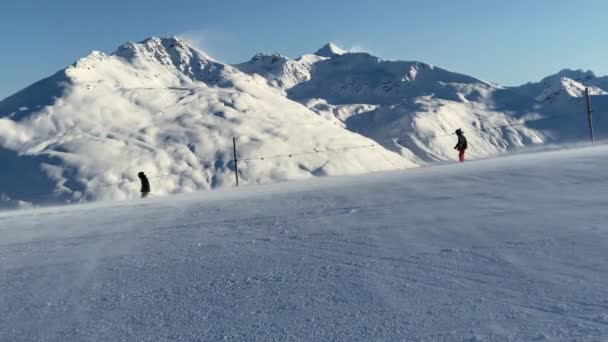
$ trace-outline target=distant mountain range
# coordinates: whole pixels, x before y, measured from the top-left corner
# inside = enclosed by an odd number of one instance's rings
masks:
[[[515,87],[504,87],[420,62],[386,61],[366,53],[349,53],[330,43],[313,54],[294,59],[279,55],[257,55],[247,62],[235,65],[221,63],[176,38],[150,38],[138,43],[126,43],[110,55],[94,52],[55,74],[30,86],[0,102],[0,162],[4,166],[0,184],[0,200],[7,206],[34,203],[133,198],[138,195],[137,171],[145,171],[151,178],[153,193],[158,195],[234,185],[232,138],[237,137],[241,181],[246,184],[273,182],[316,176],[350,174],[419,166],[431,162],[455,159],[453,130],[462,127],[470,142],[470,156],[477,158],[533,144],[569,142],[585,139],[587,135],[584,89],[590,88],[599,136],[608,128],[600,114],[608,109],[608,77],[598,77],[590,71],[563,70],[538,82]]]

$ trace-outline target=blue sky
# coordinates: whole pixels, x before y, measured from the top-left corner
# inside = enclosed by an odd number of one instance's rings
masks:
[[[277,52],[292,57],[312,52],[331,40],[346,49],[365,50],[385,59],[419,60],[501,84],[514,85],[536,80],[566,67],[590,69],[601,75],[608,74],[608,1],[602,0],[573,1],[569,0],[416,0],[307,0],[215,0],[120,0],[89,1],[63,0],[3,0],[0,13],[0,41],[3,45],[0,56],[0,99],[64,67],[93,50],[111,52],[124,41],[142,41],[145,37],[181,35],[189,38],[215,58],[232,63],[248,60],[256,52]]]

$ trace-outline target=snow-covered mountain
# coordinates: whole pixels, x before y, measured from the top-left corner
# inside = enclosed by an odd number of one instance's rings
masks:
[[[162,194],[233,185],[232,138],[237,136],[239,159],[314,151],[331,150],[354,146],[371,146],[374,142],[322,118],[302,105],[283,96],[280,91],[267,85],[265,79],[250,76],[229,65],[215,61],[179,40],[151,38],[140,43],[127,43],[110,55],[94,52],[64,70],[0,102],[0,142],[3,165],[12,165],[7,175],[3,174],[0,189],[4,197],[37,202],[39,194],[51,194],[71,200],[106,198],[120,199],[136,196],[138,191],[137,172],[143,170],[152,178],[153,193]],[[300,156],[296,158],[279,158],[241,163],[241,180],[245,183],[261,183],[320,175],[358,173],[417,166],[413,162],[380,147],[351,149],[344,153],[323,153]],[[86,188],[86,193],[69,191]],[[175,175],[155,179],[168,174]],[[104,186],[125,182],[116,186]]]
[[[553,103],[561,101],[564,102],[572,102],[572,99],[584,96],[585,88],[589,88],[590,95],[607,95],[608,92],[602,89],[603,83],[602,78],[597,78],[592,71],[574,70],[565,69],[555,74],[547,77],[537,83],[530,83],[514,89],[524,95],[532,95],[539,94],[534,98],[538,102],[548,102]]]
[[[283,57],[279,66],[273,71],[261,61],[268,61],[268,56],[257,56],[257,69],[251,64],[240,70],[267,78],[272,86],[291,85],[284,88],[289,98],[301,103],[329,120],[333,120],[350,130],[374,139],[386,147],[420,163],[453,158],[453,140],[450,136],[455,127],[465,129],[471,142],[471,154],[478,157],[528,145],[549,142],[576,141],[587,137],[584,95],[585,87],[589,88],[596,111],[608,110],[608,77],[598,77],[591,71],[563,70],[536,83],[531,83],[518,87],[503,87],[465,75],[452,72],[422,62],[386,61],[366,53],[348,53],[333,45],[327,45],[316,53],[293,60]],[[608,128],[608,124],[598,119],[598,132]],[[296,77],[288,70],[297,70],[306,77]],[[301,80],[295,86],[293,79]]]
[[[506,88],[495,91],[492,96],[493,104],[496,109],[508,113],[514,117],[523,118],[529,117],[527,126],[543,132],[546,142],[580,141],[588,137],[588,127],[586,109],[585,88],[589,88],[594,115],[595,135],[604,140],[608,131],[608,121],[603,118],[608,112],[608,77],[598,77],[591,71],[565,69],[555,74],[547,77],[538,82],[530,83],[518,87]]]
[[[0,197],[6,201],[44,202],[50,200],[124,199],[138,195],[137,171],[145,171],[151,178],[155,195],[234,185],[232,138],[237,137],[241,181],[246,184],[262,183],[324,175],[351,174],[417,166],[432,161],[454,159],[452,131],[461,127],[469,136],[471,157],[476,158],[531,144],[578,139],[585,133],[583,88],[590,87],[595,108],[608,108],[608,78],[600,78],[589,72],[563,71],[540,82],[513,88],[502,87],[420,62],[385,61],[366,53],[349,53],[330,43],[313,54],[293,59],[278,54],[268,55],[259,54],[243,64],[231,65],[217,61],[176,38],[150,38],[138,43],[127,43],[110,54],[94,52],[65,69],[7,98],[0,102],[0,161],[5,167],[0,183]]]

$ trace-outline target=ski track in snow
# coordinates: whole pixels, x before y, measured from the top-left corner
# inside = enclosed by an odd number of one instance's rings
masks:
[[[330,178],[151,199],[0,213],[0,340],[5,341],[326,341],[608,341],[608,228],[606,168],[608,145],[571,150],[522,155],[469,163],[355,177]]]

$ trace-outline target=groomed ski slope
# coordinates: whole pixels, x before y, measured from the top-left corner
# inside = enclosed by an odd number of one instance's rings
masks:
[[[608,341],[608,145],[560,151],[529,154],[468,163],[354,177],[331,178],[150,199],[0,213],[0,341],[508,341]]]

